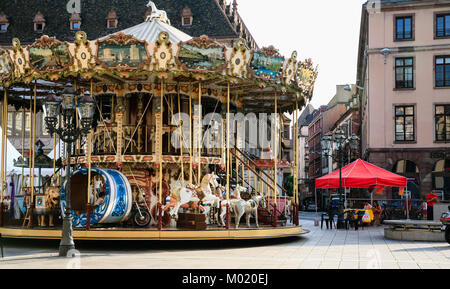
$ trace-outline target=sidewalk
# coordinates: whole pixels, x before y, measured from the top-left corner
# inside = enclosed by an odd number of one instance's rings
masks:
[[[20,242],[9,240],[5,250],[5,258],[0,261],[0,268],[102,268],[122,268],[203,269],[318,269],[363,269],[374,268],[391,269],[402,268],[429,269],[450,269],[450,245],[446,243],[435,243],[392,241],[384,239],[383,227],[373,227],[357,230],[329,230],[314,226],[314,221],[306,216],[300,222],[310,233],[300,237],[272,240],[197,242],[82,242],[76,242],[76,246],[81,254],[80,258],[70,259],[57,257],[58,241]]]

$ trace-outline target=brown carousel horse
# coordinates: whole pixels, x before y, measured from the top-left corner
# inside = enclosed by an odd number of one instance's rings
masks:
[[[150,186],[150,194],[146,195],[147,201],[150,205],[150,213],[152,217],[154,224],[158,224],[158,213],[159,191],[159,179],[156,173],[151,172],[150,177],[151,177]],[[162,182],[162,202],[170,195],[170,190],[167,183],[164,179]],[[170,216],[163,213],[162,218],[162,224],[165,228],[170,225]]]
[[[54,215],[58,207],[60,198],[60,189],[57,185],[56,182],[56,178],[52,178],[52,182],[50,186],[46,188],[45,193],[45,209],[38,213],[38,226],[42,227],[46,227],[45,218],[48,214],[49,220],[49,225],[50,227],[54,227],[53,218],[54,220]]]

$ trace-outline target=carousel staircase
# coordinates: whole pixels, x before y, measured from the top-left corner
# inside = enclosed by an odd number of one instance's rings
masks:
[[[235,170],[235,162],[238,162],[243,165],[246,170],[247,174],[252,173],[257,178],[258,182],[262,181],[270,191],[274,191],[275,185],[274,178],[259,168],[250,156],[235,147],[234,150],[229,150],[232,156],[233,162],[231,165],[232,168],[229,177],[231,191],[235,189],[237,185],[243,185],[248,189],[248,193],[241,195],[242,199],[250,199],[252,194],[260,194],[264,195],[264,192],[260,192],[249,183],[245,175],[244,176]],[[274,213],[275,209],[273,204],[271,204],[272,208],[271,209],[265,208],[258,208],[258,221],[265,225],[273,225],[274,219]],[[286,224],[286,219],[283,213],[276,208],[278,218],[277,219],[277,226],[283,226]],[[226,184],[227,175],[225,170],[220,170],[217,174],[222,185]],[[286,190],[278,183],[277,187],[286,193]]]

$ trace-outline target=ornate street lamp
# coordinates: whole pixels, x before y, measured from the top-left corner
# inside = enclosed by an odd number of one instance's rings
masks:
[[[358,149],[359,141],[360,140],[357,136],[353,135],[347,139],[343,130],[339,129],[333,133],[333,137],[329,135],[322,137],[321,142],[324,157],[331,157],[333,160],[338,162],[339,168],[339,195],[340,195],[338,219],[338,228],[342,228],[344,225],[344,210],[342,186],[342,173],[343,159],[344,151],[346,144],[349,144],[351,151],[355,151]],[[328,150],[332,144],[335,149],[335,155]]]
[[[95,110],[95,101],[87,91],[84,96],[79,97],[73,88],[71,83],[67,83],[64,89],[61,93],[61,98],[52,93],[44,101],[44,106],[45,120],[48,131],[52,136],[55,132],[63,142],[67,143],[67,154],[66,187],[66,207],[63,213],[63,226],[62,237],[59,249],[59,256],[66,256],[69,251],[75,248],[73,237],[71,205],[70,176],[70,158],[72,154],[72,145],[80,136],[88,134],[92,126],[93,118]],[[75,113],[78,113],[81,126],[77,128],[75,118]],[[62,118],[60,122],[57,121],[62,109]]]

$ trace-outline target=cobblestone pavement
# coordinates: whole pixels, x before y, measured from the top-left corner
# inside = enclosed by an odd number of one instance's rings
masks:
[[[361,230],[328,230],[315,227],[312,218],[305,217],[301,223],[310,233],[301,237],[289,238],[278,240],[175,242],[75,242],[80,254],[79,258],[62,258],[57,256],[58,241],[7,240],[4,249],[5,257],[0,260],[0,269],[5,268],[146,268],[179,269],[300,269],[304,268],[349,269],[383,268],[390,269],[403,268],[420,269],[436,268],[450,269],[450,245],[446,243],[406,242],[384,240],[383,227],[372,227]]]

